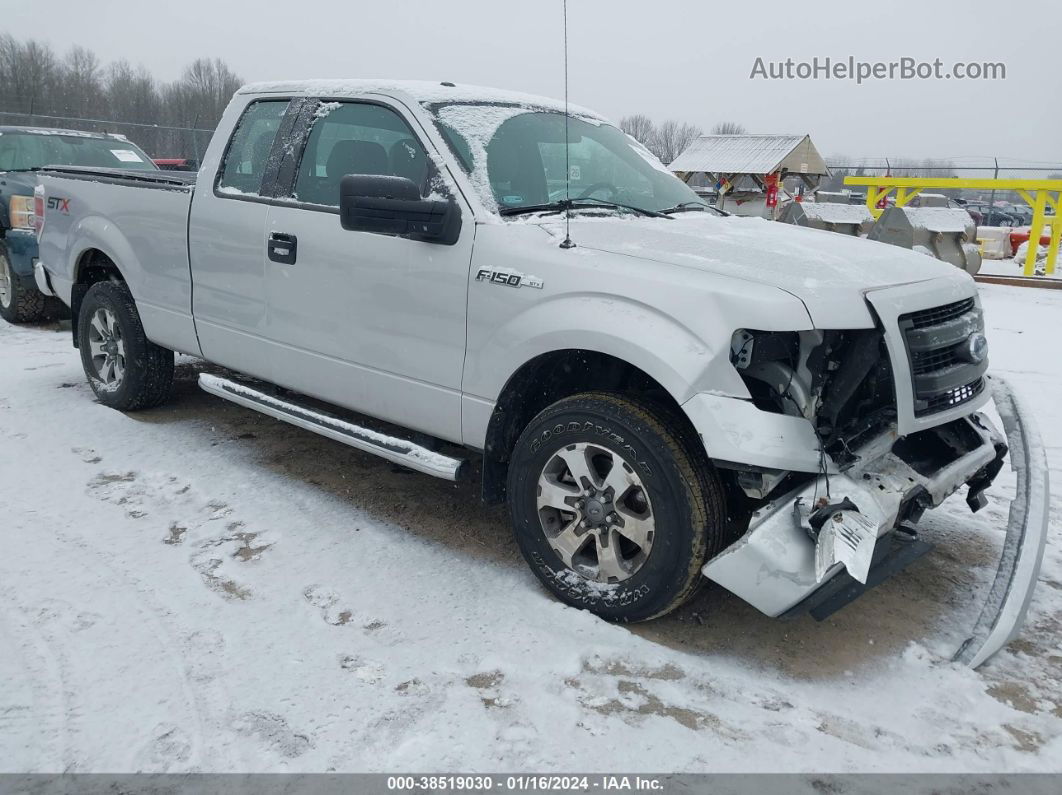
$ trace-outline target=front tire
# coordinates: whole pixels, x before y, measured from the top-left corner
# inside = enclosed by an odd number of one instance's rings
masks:
[[[508,482],[509,504],[516,540],[528,564],[547,588],[562,601],[614,621],[644,621],[670,612],[689,598],[701,583],[701,568],[708,557],[722,549],[726,541],[725,502],[719,480],[696,440],[673,415],[656,407],[608,393],[587,393],[560,400],[535,417],[519,437],[510,460]]]
[[[91,286],[81,304],[78,321],[78,340],[84,371],[95,394],[102,404],[123,411],[133,411],[158,406],[168,399],[172,391],[174,368],[174,352],[150,342],[146,336],[132,296],[123,282],[101,282]]]

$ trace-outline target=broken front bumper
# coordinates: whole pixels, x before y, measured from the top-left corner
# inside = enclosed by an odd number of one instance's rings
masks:
[[[701,572],[770,616],[780,616],[801,605],[814,605],[816,592],[839,594],[842,605],[926,549],[898,542],[894,551],[893,531],[904,521],[916,521],[924,509],[936,506],[966,483],[970,488],[967,500],[974,511],[982,506],[982,493],[999,470],[1009,441],[1012,465],[1018,472],[1018,495],[1014,501],[1000,571],[977,629],[960,654],[963,660],[975,666],[1003,646],[1021,624],[1036,580],[1046,536],[1048,493],[1046,461],[1036,433],[1007,384],[995,378],[991,380],[1007,440],[983,414],[975,414],[899,439],[894,431],[884,434],[859,451],[859,461],[843,473],[820,476],[755,511],[745,535],[705,565]],[[861,522],[875,534],[870,570],[844,600],[845,582],[830,582],[840,576],[850,583],[843,561],[816,575],[816,544],[807,530],[807,507],[840,503],[845,497],[857,511]]]
[[[997,378],[992,381],[995,402],[1006,432],[1010,450],[1012,468],[1016,471],[1016,493],[1010,507],[1007,531],[1000,564],[986,602],[971,634],[956,653],[954,659],[976,668],[1001,649],[1016,636],[1025,619],[1042,563],[1047,536],[1050,505],[1050,487],[1046,453],[1033,420],[1021,400],[1006,382]]]

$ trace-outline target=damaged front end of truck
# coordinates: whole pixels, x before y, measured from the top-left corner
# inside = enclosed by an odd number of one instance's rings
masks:
[[[1001,470],[1008,454],[1017,475],[1018,492],[1012,504],[1000,565],[981,616],[955,659],[976,667],[1005,645],[1020,628],[1036,582],[1046,538],[1049,494],[1045,456],[1033,424],[1006,382],[989,375],[983,317],[977,296],[915,284],[868,292],[866,298],[876,322],[873,329],[785,332],[739,329],[733,335],[730,356],[759,412],[804,419],[813,427],[820,467],[813,473],[721,462],[749,507],[742,537],[705,565],[702,573],[770,616],[789,617],[806,614],[822,620],[932,549],[913,529],[923,514],[966,486],[966,502],[974,513],[988,504],[984,493]],[[1001,432],[981,409],[993,399],[1004,428]]]

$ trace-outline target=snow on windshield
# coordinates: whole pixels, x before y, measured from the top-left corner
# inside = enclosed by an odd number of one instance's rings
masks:
[[[555,109],[523,106],[476,104],[448,104],[437,109],[434,114],[437,121],[458,133],[468,144],[470,160],[469,178],[477,192],[490,210],[497,213],[498,205],[488,176],[486,149],[502,124],[519,115],[540,112],[557,113]],[[604,120],[591,114],[572,113],[572,118],[597,126],[605,124]]]
[[[328,115],[333,111],[339,109],[343,104],[339,102],[327,102],[325,103],[321,103],[316,110],[313,117],[313,122]]]
[[[459,133],[466,141],[470,151],[471,159],[469,176],[473,186],[483,200],[492,211],[497,211],[497,203],[494,197],[487,171],[486,147],[500,126],[506,121],[518,115],[529,112],[527,108],[521,107],[486,105],[445,105],[437,111],[436,117],[439,121]]]

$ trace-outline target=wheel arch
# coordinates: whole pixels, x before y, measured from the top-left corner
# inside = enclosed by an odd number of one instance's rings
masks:
[[[92,285],[105,281],[117,281],[125,283],[126,279],[114,258],[98,247],[89,247],[84,249],[75,256],[73,268],[73,282],[71,290],[71,309],[73,344],[75,348],[79,346],[78,337],[78,327],[80,308],[85,296]]]
[[[505,497],[509,457],[519,435],[532,419],[549,405],[571,395],[592,391],[607,391],[619,393],[664,409],[696,439],[696,431],[677,399],[661,382],[642,369],[614,355],[590,349],[560,349],[537,355],[520,366],[507,380],[492,411],[487,427],[483,451],[482,496],[486,503],[500,503]]]

